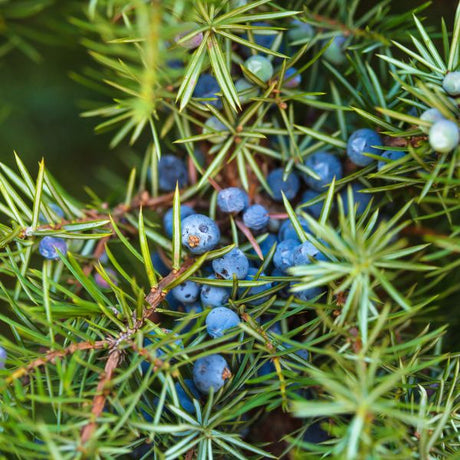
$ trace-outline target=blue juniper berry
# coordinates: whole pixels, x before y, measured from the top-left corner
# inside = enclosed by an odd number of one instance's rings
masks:
[[[200,214],[194,214],[185,218],[182,222],[182,244],[193,254],[202,254],[215,248],[219,242],[220,238],[220,230],[216,223],[210,217]]]
[[[297,239],[285,239],[279,243],[275,251],[273,258],[273,262],[274,266],[284,272],[294,264],[293,258],[294,250],[299,244]]]
[[[206,326],[208,334],[213,338],[219,338],[223,336],[226,330],[237,326],[240,322],[240,318],[235,312],[228,308],[224,307],[217,307],[210,311],[206,318]]]
[[[203,307],[209,307],[214,308],[223,306],[227,303],[230,296],[230,290],[224,287],[204,284],[201,289],[200,297]],[[214,275],[212,275],[207,278],[210,279],[216,279]]]
[[[314,191],[324,191],[324,187],[331,183],[334,177],[336,180],[340,180],[343,176],[342,165],[339,159],[336,155],[327,152],[319,151],[307,156],[304,165],[315,172],[320,179],[318,180],[304,173],[303,177],[307,185],[309,185]]]
[[[158,162],[158,182],[160,190],[165,191],[174,191],[177,183],[179,184],[179,188],[185,187],[188,183],[188,175],[186,166],[183,160],[173,155],[163,155]]]
[[[298,236],[293,224],[290,219],[286,219],[282,224],[279,230],[278,235],[278,239],[281,241],[289,239],[299,241]],[[297,216],[297,217],[302,228],[305,232],[310,232],[309,226],[307,221],[301,216]]]
[[[264,206],[257,204],[255,204],[248,207],[245,211],[243,215],[243,221],[246,226],[247,227],[252,230],[259,231],[263,230],[267,226],[270,219],[268,212]]]
[[[460,95],[460,71],[454,71],[446,74],[446,76],[444,77],[442,85],[444,89],[450,96],[455,96],[453,97]]]
[[[45,258],[51,260],[58,260],[59,258],[58,251],[64,255],[67,253],[67,245],[64,239],[57,237],[46,236],[39,242],[39,253]]]
[[[193,380],[200,393],[207,394],[212,390],[215,392],[222,388],[225,383],[225,381],[231,377],[231,373],[227,363],[224,357],[218,354],[213,354],[197,359],[193,366]]]
[[[358,166],[366,166],[373,162],[373,158],[364,155],[364,153],[369,153],[377,155],[381,155],[381,150],[375,148],[383,145],[379,134],[375,131],[370,129],[365,128],[363,129],[359,129],[352,133],[347,142],[347,155],[352,162]]]
[[[195,302],[199,298],[200,292],[200,287],[197,283],[187,280],[175,287],[171,290],[172,294],[176,299],[178,301],[185,304]]]
[[[309,206],[304,206],[303,204],[311,201],[318,197],[321,193],[317,191],[309,189],[304,192],[301,199],[302,204],[301,205],[301,210],[307,212],[312,216],[317,219],[320,217],[322,211],[323,205],[324,200],[317,203],[308,205]]]
[[[192,400],[191,399],[188,394],[179,382],[175,382],[175,389],[181,406],[187,413],[194,414],[196,410]],[[184,379],[184,383],[189,391],[192,395],[194,399],[199,400],[201,396],[192,379]]]
[[[378,161],[378,165],[377,167],[379,171],[387,165],[394,161],[396,161],[406,156],[406,153],[401,151],[384,151],[381,155],[382,159],[390,160],[388,161],[383,161],[385,160]]]
[[[273,170],[268,174],[267,178],[267,182],[269,186],[272,191],[273,199],[276,201],[283,202],[282,193],[283,192],[288,200],[291,200],[295,198],[297,194],[300,187],[300,181],[298,175],[294,172],[290,172],[283,181],[283,177],[285,173],[283,168],[278,168]]]
[[[236,213],[240,212],[244,210],[248,207],[249,203],[249,198],[247,192],[237,187],[229,187],[219,191],[217,197],[217,205],[222,212],[229,213]]]
[[[173,234],[173,208],[169,208],[166,212],[163,217],[163,227],[166,234],[170,239]],[[194,209],[189,206],[185,205],[180,205],[180,213],[181,221],[187,217],[195,213]]]
[[[245,254],[238,248],[235,248],[220,258],[214,259],[212,263],[213,268],[217,276],[224,279],[229,280],[233,279],[234,275],[238,279],[244,279],[247,275],[249,267],[249,261]]]
[[[203,101],[203,103],[210,104],[218,109],[222,109],[222,102],[220,98],[217,94],[221,92],[221,89],[215,77],[207,73],[203,73],[199,78],[193,92],[193,96],[197,98],[212,99],[208,101]]]

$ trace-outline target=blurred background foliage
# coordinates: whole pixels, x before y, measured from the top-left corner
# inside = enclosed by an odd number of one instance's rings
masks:
[[[126,174],[128,170],[124,165],[130,150],[127,141],[114,149],[108,148],[112,133],[94,135],[96,120],[81,118],[79,113],[91,107],[91,100],[101,100],[104,96],[100,93],[86,88],[73,79],[71,75],[94,63],[80,42],[80,38],[67,21],[74,13],[72,9],[73,2],[44,0],[42,10],[27,19],[16,17],[8,18],[8,12],[2,11],[2,1],[0,0],[0,34],[16,26],[27,30],[34,48],[29,47],[27,43],[21,43],[10,52],[6,38],[11,41],[11,37],[3,35],[0,53],[7,51],[0,60],[0,155],[3,162],[13,164],[13,151],[18,152],[27,166],[33,171],[41,158],[45,157],[47,166],[72,194],[80,198],[87,198],[84,187],[88,186],[104,199],[111,199],[106,194],[108,181],[112,184],[116,173]],[[428,23],[439,24],[440,16],[452,21],[456,0],[435,0],[424,14],[429,19]],[[406,11],[426,2],[418,0],[412,0],[405,2],[393,2],[395,11]],[[365,0],[360,3],[363,9],[374,4],[373,0]],[[62,34],[69,39],[63,41],[55,38]],[[138,143],[136,149],[143,153],[142,143]],[[19,0],[14,5],[27,2]]]

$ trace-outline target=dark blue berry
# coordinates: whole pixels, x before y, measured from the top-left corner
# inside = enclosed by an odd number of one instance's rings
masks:
[[[171,238],[173,234],[173,208],[169,208],[166,212],[163,217],[163,227],[167,236]],[[196,213],[190,206],[184,205],[180,205],[180,213],[181,221],[187,217]]]
[[[224,279],[229,280],[233,279],[234,275],[238,279],[243,279],[247,276],[249,265],[248,257],[238,248],[234,248],[222,257],[217,259],[214,259],[212,263],[213,268],[217,276]]]
[[[200,76],[194,89],[193,96],[197,98],[212,99],[208,101],[203,101],[203,103],[210,104],[218,109],[222,109],[222,103],[220,97],[216,95],[222,91],[216,79],[212,75],[205,73]]]
[[[361,192],[364,188],[361,184],[357,183],[353,183],[351,186],[354,205],[355,207],[357,204],[357,216],[363,214],[372,197],[369,193]],[[344,212],[346,216],[349,212],[349,208],[347,187],[342,190],[340,194],[342,198]]]
[[[366,128],[364,129],[360,129],[352,133],[347,142],[347,155],[352,162],[358,166],[366,166],[373,162],[373,158],[363,155],[366,153],[370,153],[376,155],[380,155],[382,151],[374,147],[379,147],[383,145],[380,135],[376,131]]]
[[[185,304],[187,303],[191,303],[195,302],[198,298],[200,293],[200,286],[196,283],[187,279],[186,281],[175,287],[171,290],[172,294],[176,299],[176,300]]]
[[[307,443],[313,444],[317,444],[322,443],[332,438],[330,436],[320,425],[325,422],[317,421],[310,425],[305,432],[303,436],[303,441]]]
[[[219,208],[222,212],[229,213],[236,213],[240,212],[244,210],[248,207],[249,203],[249,198],[247,193],[243,190],[239,188],[235,187],[230,187],[220,190],[218,193],[217,200],[217,204]]]
[[[268,30],[253,30],[251,31],[254,43],[265,48],[271,49],[277,35],[270,31],[271,27],[269,23],[263,22],[253,22],[252,24],[253,26],[264,27]],[[246,56],[250,55],[251,49],[245,46],[241,49]],[[249,37],[247,33],[245,33],[241,36],[245,39],[249,41]]]
[[[246,297],[249,297],[257,295],[272,288],[272,282],[268,282],[262,285],[250,287]],[[256,275],[258,271],[256,268],[250,267],[248,271],[248,275],[244,280],[251,281],[255,280]],[[259,305],[267,301],[269,297],[265,296],[255,300],[251,300],[251,304],[255,305]],[[247,288],[239,288],[240,296]],[[257,278],[257,281],[260,277],[264,277],[266,276],[262,271]]]
[[[293,263],[295,266],[300,265],[306,265],[311,263],[311,258],[316,259],[320,252],[311,242],[307,241],[295,247],[293,254]]]
[[[153,266],[156,271],[162,276],[166,276],[170,271],[170,269],[166,264],[162,258],[159,252],[155,251],[156,252],[153,252],[151,257]]]
[[[301,201],[302,201],[301,209],[317,219],[320,217],[322,211],[323,205],[324,200],[317,203],[306,206],[302,205],[318,197],[322,193],[312,190],[308,190],[303,193]]]
[[[300,291],[296,291],[292,292],[295,298],[296,298],[304,302],[309,302],[311,301],[315,298],[319,296],[324,292],[323,288],[319,287],[312,287],[310,288],[304,289]],[[289,284],[291,288],[295,286],[296,284],[297,283],[293,282]]]
[[[265,239],[260,243],[259,242],[259,246],[264,257],[266,257],[273,246],[275,244],[278,242],[278,238],[273,234],[269,233]],[[252,248],[251,253],[255,255],[255,252]]]
[[[45,258],[51,260],[58,260],[59,258],[58,251],[64,255],[67,253],[67,245],[64,239],[56,237],[46,236],[39,242],[39,253]]]
[[[383,168],[388,164],[394,161],[396,161],[406,156],[406,153],[401,151],[386,151],[381,154],[381,157],[386,159],[390,161],[378,161],[378,169],[379,171]]]
[[[277,247],[274,254],[273,258],[273,262],[274,266],[284,272],[289,268],[293,266],[293,260],[294,250],[299,244],[297,239],[287,239],[280,242]]]
[[[257,231],[263,230],[267,225],[270,219],[267,210],[263,206],[258,204],[254,204],[246,209],[243,215],[243,222],[249,229]]]
[[[213,308],[220,307],[224,306],[228,301],[230,294],[229,289],[219,286],[208,285],[204,284],[201,289],[200,299],[204,308],[209,307]],[[207,277],[210,279],[216,279],[214,275]]]
[[[279,240],[281,241],[289,239],[295,240],[299,240],[297,233],[290,219],[284,221],[279,230],[278,235]],[[308,224],[306,220],[302,216],[297,216],[297,217],[302,228],[305,232],[310,232]]]
[[[306,174],[303,175],[305,181],[313,190],[320,191],[324,191],[324,187],[331,183],[333,179],[340,180],[343,176],[342,165],[338,157],[330,153],[320,151],[308,156],[305,162],[305,166],[315,172],[321,179],[318,180]]]
[[[224,307],[217,307],[210,311],[206,318],[206,326],[208,334],[213,338],[218,338],[223,336],[226,330],[235,327],[240,323],[240,319],[238,315],[233,311],[228,308]]]
[[[185,187],[188,183],[188,175],[186,166],[183,160],[173,155],[163,155],[158,162],[158,181],[160,190],[165,191],[174,191],[177,183],[179,184],[179,188]]]
[[[185,390],[179,382],[176,382],[175,387],[176,392],[181,406],[185,411],[191,414],[195,414],[196,410],[193,402]],[[188,390],[192,395],[195,399],[199,400],[201,396],[192,379],[184,379],[184,382]]]
[[[193,254],[202,254],[215,248],[219,242],[220,238],[220,230],[216,223],[210,217],[200,214],[194,214],[187,217],[182,221],[182,244]]]
[[[200,392],[206,394],[212,390],[215,392],[222,388],[225,382],[231,375],[227,362],[221,355],[217,354],[207,356],[197,359],[193,366],[193,381]]]
[[[286,69],[284,77],[283,87],[291,89],[293,88],[297,88],[300,84],[302,80],[300,73],[297,73],[297,69],[293,67],[289,67],[291,68]]]
[[[267,182],[269,186],[272,191],[273,199],[276,201],[283,202],[282,193],[283,192],[288,200],[291,200],[295,198],[297,194],[300,187],[300,182],[298,177],[296,173],[294,172],[289,173],[283,181],[284,172],[284,168],[279,168],[270,172],[267,177]]]
[[[49,203],[48,207],[58,218],[63,219],[64,217],[64,212],[60,206],[55,203]],[[44,215],[40,211],[39,216],[39,221],[43,223],[47,223],[48,222]]]

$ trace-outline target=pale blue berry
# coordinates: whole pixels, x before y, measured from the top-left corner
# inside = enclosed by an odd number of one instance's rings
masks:
[[[202,305],[205,308],[209,307],[212,308],[221,307],[227,304],[230,296],[230,292],[227,288],[219,286],[211,285],[204,284],[201,289],[200,297]],[[207,278],[210,279],[216,279],[214,275],[212,275]]]
[[[451,151],[456,148],[459,143],[459,130],[458,126],[455,122],[448,120],[440,120],[433,124],[429,132],[429,142],[432,148],[437,152],[443,153],[447,153]]]
[[[263,206],[258,204],[254,204],[246,209],[243,215],[243,222],[249,229],[257,231],[263,230],[267,225],[270,219],[268,212]]]
[[[195,302],[198,298],[200,293],[200,287],[197,283],[187,280],[175,287],[171,290],[172,294],[178,302],[181,302],[185,304],[191,303]]]
[[[316,298],[317,297],[322,294],[323,290],[321,287],[311,287],[313,288],[302,289],[304,290],[292,292],[295,298],[296,298],[304,302],[309,302]],[[291,283],[290,284],[291,288],[297,284],[293,282]]]
[[[235,312],[228,308],[224,307],[217,307],[210,311],[206,318],[206,326],[208,334],[213,338],[219,338],[223,336],[226,330],[237,326],[240,322],[240,318]]]
[[[273,199],[276,201],[283,202],[282,192],[289,201],[295,198],[297,194],[300,187],[300,182],[298,177],[296,173],[294,172],[289,173],[284,181],[283,178],[285,173],[283,168],[277,168],[269,173],[267,177],[267,182],[269,186],[272,191]]]
[[[235,88],[238,94],[239,103],[244,104],[248,102],[259,94],[259,88],[250,82],[243,78],[239,78],[235,83]]]
[[[218,193],[217,200],[217,205],[222,212],[229,213],[236,213],[240,212],[244,210],[248,207],[249,203],[249,198],[247,193],[243,190],[239,188],[235,187],[231,187],[220,190]]]
[[[228,280],[232,280],[234,276],[238,279],[244,279],[247,275],[249,267],[249,261],[245,254],[238,248],[234,248],[222,257],[217,259],[214,259],[212,263],[213,269],[218,277]]]
[[[294,250],[298,245],[298,240],[294,239],[287,239],[280,242],[277,247],[274,254],[273,258],[273,262],[274,266],[284,272],[289,268],[293,266],[294,262],[293,260]]]
[[[215,392],[222,388],[226,380],[232,376],[225,358],[218,354],[214,354],[197,359],[193,366],[193,381],[200,392],[206,394],[212,390]]]
[[[333,38],[333,40],[330,45],[326,50],[323,55],[326,60],[335,65],[340,65],[346,62],[346,56],[344,52],[344,46],[346,39],[343,35],[338,35]]]
[[[314,28],[310,24],[303,22],[299,20],[293,20],[290,25],[290,28],[287,33],[287,36],[290,42],[301,42],[299,41],[305,42],[313,38],[314,34]]]
[[[422,120],[430,123],[431,125],[436,122],[445,119],[445,118],[440,111],[436,108],[430,108],[423,112],[420,118]],[[420,128],[423,132],[428,133],[430,128],[431,127],[421,126]]]
[[[452,72],[449,72],[444,78],[442,85],[444,89],[450,96],[455,96],[453,97],[460,95],[460,71],[456,71]]]
[[[215,248],[219,242],[220,238],[220,230],[216,223],[210,217],[200,214],[194,214],[187,217],[182,221],[182,244],[193,254],[202,254]]]

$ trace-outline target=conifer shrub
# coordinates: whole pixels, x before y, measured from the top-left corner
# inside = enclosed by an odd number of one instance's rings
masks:
[[[93,95],[82,115],[96,122],[96,133],[110,132],[111,140],[104,155],[105,198],[100,198],[86,182],[87,199],[73,197],[58,170],[48,170],[43,159],[36,168],[28,168],[20,152],[14,154],[15,167],[8,161],[0,162],[0,459],[201,459],[223,458],[456,459],[460,442],[458,329],[460,297],[459,144],[460,4],[438,25],[428,4],[333,0],[240,1],[228,0],[100,0],[59,2],[51,0],[5,1],[0,4],[3,61],[19,51],[39,60],[40,42],[52,47],[69,42],[87,51],[91,64],[72,69],[72,77]],[[112,171],[112,150],[125,145],[122,172]],[[69,159],[62,153],[62,170]]]

